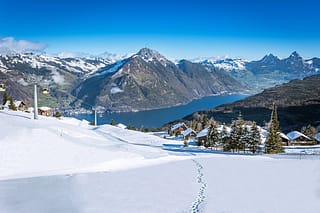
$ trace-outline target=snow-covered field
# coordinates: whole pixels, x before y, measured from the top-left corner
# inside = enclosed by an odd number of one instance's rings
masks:
[[[263,212],[318,213],[320,208],[320,159],[276,156],[253,156],[191,152],[173,145],[175,151],[170,151],[170,145],[163,149],[163,144],[177,143],[148,134],[125,130],[107,125],[92,127],[87,122],[68,118],[60,119],[41,117],[37,122],[32,119],[32,114],[4,111],[0,111],[0,213],[25,212],[118,212],[238,212],[250,213]]]

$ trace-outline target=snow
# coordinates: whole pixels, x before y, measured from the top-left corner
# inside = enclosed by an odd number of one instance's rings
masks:
[[[50,107],[42,106],[38,108],[43,111],[48,111],[52,109]]]
[[[318,133],[313,137],[319,142],[320,142],[320,132]]]
[[[124,90],[123,90],[118,87],[113,87],[110,89],[110,93],[113,94],[124,92]]]
[[[112,66],[111,68],[104,70],[101,72],[95,74],[94,76],[99,76],[104,75],[109,73],[113,73],[117,71],[125,62],[125,60],[121,60],[123,61],[119,61]]]
[[[120,128],[125,129],[127,128],[127,126],[121,123],[117,124],[116,126]]]
[[[304,212],[317,213],[320,208],[320,159],[319,155],[260,155],[248,155],[225,153],[196,147],[186,148],[176,143],[154,135],[123,129],[110,125],[90,126],[89,122],[70,118],[57,119],[39,116],[39,120],[32,120],[33,114],[0,110],[0,208],[3,213],[20,212],[40,212],[182,212],[244,212],[248,213],[265,212],[281,213],[285,212],[296,213]]]
[[[202,130],[197,134],[196,138],[197,137],[198,138],[203,137],[208,135],[208,128],[206,128]]]

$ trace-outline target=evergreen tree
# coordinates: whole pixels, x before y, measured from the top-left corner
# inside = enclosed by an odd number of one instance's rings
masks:
[[[252,152],[254,155],[259,149],[259,145],[261,142],[261,138],[259,130],[255,122],[253,122],[253,124],[251,128],[250,137],[250,139],[248,143],[248,147],[251,153]]]
[[[207,138],[208,136],[209,146],[212,147],[216,147],[217,143],[218,145],[219,138],[219,134],[217,128],[216,122],[212,122],[209,127],[208,130],[208,134]]]
[[[251,139],[250,136],[250,132],[248,127],[246,126],[244,126],[240,129],[242,129],[240,133],[240,137],[239,148],[241,151],[242,149],[244,153],[245,152]]]
[[[227,129],[225,124],[223,124],[223,126],[222,130],[219,134],[219,138],[218,145],[220,147],[224,147],[226,143],[227,144],[228,143],[229,133],[228,135]]]
[[[316,133],[317,135],[317,129],[311,125],[309,123],[309,125],[302,127],[301,132],[307,136],[311,138],[313,138]]]
[[[141,132],[145,132],[145,129],[143,125],[142,125],[140,129]]]
[[[230,142],[227,147],[229,148],[227,149],[234,151],[232,152],[238,151],[238,146],[240,139],[241,135],[240,134],[240,129],[237,121],[233,121],[231,125],[230,140]]]
[[[7,95],[6,90],[3,94],[3,98],[2,105],[5,105],[9,98],[8,93]]]
[[[205,115],[202,115],[201,124],[201,129],[203,129],[207,127],[209,119],[208,121],[208,119],[207,115],[203,114]]]
[[[17,109],[15,105],[12,97],[9,97],[9,109],[16,111],[17,111]]]
[[[272,109],[271,119],[268,131],[268,136],[265,145],[265,153],[271,154],[283,152],[283,149],[281,139],[279,135],[280,131],[279,127],[279,123],[277,114],[277,110],[275,102],[273,104],[273,111]]]
[[[113,118],[110,123],[110,125],[114,126],[115,124],[115,122]]]

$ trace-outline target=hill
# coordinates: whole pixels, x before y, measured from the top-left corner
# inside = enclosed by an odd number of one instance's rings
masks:
[[[230,122],[237,117],[240,110],[245,120],[255,120],[259,125],[263,125],[270,120],[270,116],[272,104],[275,101],[278,107],[278,114],[282,131],[300,130],[304,126],[311,124],[316,125],[320,123],[320,89],[318,85],[320,85],[320,75],[316,75],[307,77],[302,80],[293,80],[287,83],[264,90],[263,92],[236,102],[219,106],[213,109],[195,112],[201,114],[205,114],[209,117],[214,117],[216,120],[224,122]],[[194,114],[185,117],[183,120],[192,120]]]

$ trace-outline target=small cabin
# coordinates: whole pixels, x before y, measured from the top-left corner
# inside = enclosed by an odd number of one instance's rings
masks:
[[[206,128],[202,130],[196,135],[198,145],[204,145],[207,141],[208,132],[208,128]]]
[[[289,146],[290,140],[290,138],[288,136],[283,133],[279,133],[280,138],[283,146]]]
[[[39,115],[47,116],[51,116],[52,114],[52,109],[49,107],[48,107],[42,106],[44,107],[39,107],[38,112]]]
[[[18,111],[26,111],[27,109],[27,108],[26,104],[22,101],[14,101],[14,103]]]
[[[188,140],[192,138],[195,138],[197,134],[196,133],[193,129],[189,128],[187,129],[186,130],[181,132],[182,135],[184,140]]]
[[[16,100],[13,102],[15,106],[18,111],[25,111],[27,110],[27,106],[26,105],[23,101],[18,101]],[[10,101],[8,100],[3,106],[3,108],[7,108],[8,109],[10,105]]]
[[[170,130],[170,134],[173,135],[182,135],[182,132],[188,129],[187,125],[184,123],[178,123],[174,125],[173,125]]]
[[[290,140],[290,145],[310,145],[314,144],[314,141],[309,137],[300,132],[296,131],[293,131],[289,133],[288,132],[287,136]]]
[[[122,129],[127,129],[127,126],[121,123],[120,123],[115,126]]]
[[[316,143],[320,143],[320,132],[318,133],[314,136],[314,139],[318,142]]]

